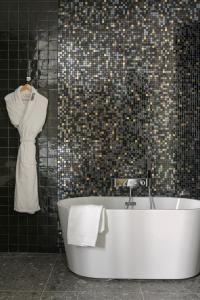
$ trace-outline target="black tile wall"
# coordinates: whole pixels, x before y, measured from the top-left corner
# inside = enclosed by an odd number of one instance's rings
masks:
[[[6,0],[0,2],[0,229],[0,251],[25,251],[54,252],[58,250],[57,243],[57,212],[55,203],[57,202],[57,100],[58,96],[57,91],[57,19],[58,5],[57,0],[41,1],[37,0],[33,1],[27,0]],[[5,105],[4,96],[13,91],[20,85],[25,84],[29,62],[31,67],[32,85],[42,94],[48,98],[49,102],[46,122],[42,132],[37,139],[37,153],[39,184],[39,191],[41,211],[33,215],[24,214],[18,213],[13,210],[16,160],[19,143],[19,136],[17,131],[11,124],[9,120]]]
[[[59,197],[89,195],[116,195],[113,185],[113,177],[146,176],[146,159],[150,161],[153,177],[153,195],[179,196],[182,192],[192,198],[200,198],[200,131],[199,127],[200,113],[199,91],[200,83],[200,64],[199,60],[200,42],[200,3],[195,0],[166,1],[137,0],[117,1],[85,1],[61,0],[59,9],[58,78],[59,97],[58,104],[59,133],[58,146],[58,171]],[[137,189],[136,196],[142,193]]]
[[[169,195],[176,196],[183,192],[190,197],[200,199],[200,140],[199,129],[200,105],[199,101],[200,71],[199,53],[200,47],[200,6],[197,0],[163,1],[138,0],[128,1],[86,1],[60,0],[59,8],[56,0],[6,0],[0,2],[0,190],[0,251],[58,251],[56,198],[86,195],[114,195],[118,193],[113,188],[113,177],[146,176],[146,159],[150,161],[153,177],[153,194],[158,195]],[[15,179],[15,168],[19,139],[17,131],[10,123],[5,106],[4,96],[25,82],[29,61],[34,86],[49,99],[47,120],[43,130],[37,140],[37,152],[41,211],[33,215],[20,214],[13,211],[13,199]],[[146,194],[146,190],[136,190],[137,195]]]

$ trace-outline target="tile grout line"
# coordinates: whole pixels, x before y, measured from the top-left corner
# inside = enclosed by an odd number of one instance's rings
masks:
[[[52,274],[56,264],[58,260],[59,256],[58,255],[53,265],[48,277],[43,289],[40,296],[39,300],[42,300],[42,297],[44,293],[48,283]]]

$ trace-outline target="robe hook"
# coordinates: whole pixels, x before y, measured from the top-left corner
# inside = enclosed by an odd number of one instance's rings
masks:
[[[31,77],[29,76],[26,77],[26,82],[29,83],[31,82]]]
[[[31,75],[30,77],[31,73],[31,60],[28,60],[28,66],[27,73],[26,82],[29,83],[31,82]]]

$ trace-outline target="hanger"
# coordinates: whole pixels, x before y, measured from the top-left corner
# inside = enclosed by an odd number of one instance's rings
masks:
[[[31,89],[31,85],[27,83],[25,84],[21,87],[20,92],[26,91],[26,90],[30,91]]]
[[[26,90],[30,91],[31,89],[31,77],[27,76],[26,81],[27,82],[23,85],[22,86],[20,90],[20,92],[26,91]]]

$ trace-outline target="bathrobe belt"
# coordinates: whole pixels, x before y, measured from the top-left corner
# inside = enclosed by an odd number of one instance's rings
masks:
[[[32,139],[28,139],[22,138],[21,140],[20,138],[20,143],[31,143],[35,144],[35,139],[34,138]]]

